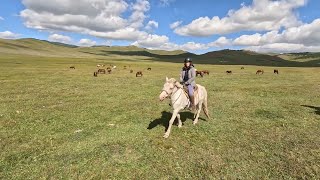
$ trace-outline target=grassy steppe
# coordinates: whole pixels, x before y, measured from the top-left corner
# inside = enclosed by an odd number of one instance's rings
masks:
[[[197,69],[206,69],[211,72],[210,76],[197,79],[197,83],[204,85],[208,89],[209,101],[209,109],[212,119],[207,121],[202,113],[203,118],[196,127],[192,125],[191,113],[183,112],[181,116],[185,124],[180,130],[175,125],[168,140],[161,138],[171,115],[171,110],[167,102],[160,103],[158,97],[166,76],[177,78],[181,64],[158,62],[133,57],[131,62],[126,59],[106,57],[102,58],[68,58],[7,55],[0,58],[0,179],[174,179],[236,179],[290,179],[294,178],[313,179],[320,179],[320,123],[319,68],[279,68],[280,75],[272,74],[273,68],[265,67],[245,66],[245,70],[240,70],[240,66],[196,65]],[[111,75],[101,75],[95,79],[92,75],[97,63],[114,64],[120,68]],[[126,65],[136,71],[144,70],[144,78],[136,78],[122,67]],[[266,72],[263,76],[255,75],[255,71],[262,68]],[[225,70],[233,70],[233,75],[225,75]],[[76,65],[75,71],[68,68],[72,65]],[[146,71],[146,67],[152,67],[152,72]]]

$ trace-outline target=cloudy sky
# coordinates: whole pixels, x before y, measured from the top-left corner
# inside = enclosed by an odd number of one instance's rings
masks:
[[[199,53],[223,49],[244,49],[262,52],[287,52],[320,51],[320,0],[314,0],[196,0],[73,0],[2,0],[0,7],[0,38],[14,39],[19,38],[35,38],[83,46],[102,45],[134,45],[154,49],[174,50],[179,49]]]

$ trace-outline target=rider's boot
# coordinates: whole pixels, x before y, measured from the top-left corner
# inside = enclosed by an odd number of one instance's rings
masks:
[[[190,103],[189,110],[194,111],[196,110],[194,99],[194,96],[190,96]]]

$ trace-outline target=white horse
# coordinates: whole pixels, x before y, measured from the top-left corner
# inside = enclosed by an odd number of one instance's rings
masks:
[[[184,109],[190,106],[190,101],[187,94],[185,92],[182,85],[173,78],[169,79],[166,76],[166,81],[164,85],[161,93],[159,97],[161,102],[162,101],[167,98],[170,97],[171,101],[171,104],[173,108],[173,113],[171,118],[169,122],[169,126],[163,137],[168,138],[170,134],[172,125],[176,117],[177,117],[178,121],[178,127],[181,128],[182,126],[182,121],[181,121],[179,112]],[[207,117],[210,118],[208,113],[207,104],[207,93],[206,88],[202,86],[197,84],[198,88],[198,92],[199,93],[195,94],[195,99],[196,111],[195,111],[193,124],[195,125],[198,123],[198,119],[202,108]]]

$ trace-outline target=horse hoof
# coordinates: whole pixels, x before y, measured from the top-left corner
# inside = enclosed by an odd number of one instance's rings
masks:
[[[170,136],[166,134],[162,137],[164,138],[168,138]]]

